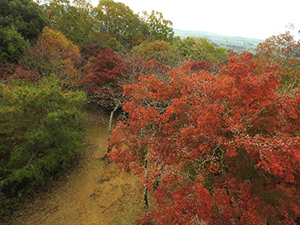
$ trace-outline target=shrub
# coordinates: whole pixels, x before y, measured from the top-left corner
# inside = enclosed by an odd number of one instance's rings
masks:
[[[58,84],[58,80],[53,75],[50,79],[41,81],[37,86],[29,83],[14,82],[10,85],[0,84],[0,193],[0,216],[12,209],[7,204],[17,203],[23,196],[44,185],[49,177],[68,167],[75,155],[85,150],[85,146],[82,141],[84,133],[82,127],[84,116],[77,108],[85,99],[84,94],[78,91],[63,91]]]

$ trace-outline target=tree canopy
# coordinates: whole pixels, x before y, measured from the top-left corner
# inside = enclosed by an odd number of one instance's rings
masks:
[[[61,89],[57,79],[52,75],[49,79],[44,79],[37,85],[27,82],[14,82],[10,85],[0,84],[0,185],[0,216],[4,215],[16,207],[16,203],[20,201],[27,194],[36,190],[45,185],[50,177],[58,173],[69,166],[76,155],[85,150],[85,145],[82,141],[84,133],[82,128],[82,124],[84,120],[83,114],[77,108],[84,102],[85,98],[84,93],[77,91],[65,91]]]
[[[201,60],[211,62],[222,62],[226,61],[227,57],[227,53],[225,49],[225,48],[220,47],[216,47],[205,38],[186,37],[182,40],[177,41],[175,44],[178,49],[181,53],[186,59],[193,59],[199,61]]]
[[[37,44],[29,48],[27,52],[22,56],[22,61],[27,67],[19,69],[23,70],[28,68],[35,73],[34,81],[39,81],[40,79],[49,77],[54,74],[59,78],[59,82],[64,88],[69,89],[74,88],[79,82],[80,76],[81,78],[81,73],[78,67],[81,61],[81,57],[80,50],[78,46],[74,44],[68,39],[59,31],[55,31],[49,28],[50,27],[45,27],[42,32],[38,39]]]
[[[229,65],[221,69],[221,76],[210,75],[203,71],[197,74],[191,73],[188,65],[172,70],[169,74],[170,80],[164,83],[152,76],[141,78],[138,83],[124,87],[124,93],[128,99],[123,108],[129,115],[127,120],[119,123],[113,133],[110,145],[116,148],[110,155],[114,161],[118,162],[127,170],[133,170],[141,175],[148,191],[152,189],[157,207],[140,218],[139,223],[156,222],[160,224],[195,224],[199,223],[214,224],[294,224],[300,212],[299,192],[300,160],[299,150],[300,142],[298,131],[300,123],[300,95],[298,91],[288,95],[281,95],[276,92],[279,85],[276,74],[256,66],[251,53],[246,53],[240,56],[230,54]]]
[[[162,13],[155,11],[137,14],[125,4],[111,0],[100,0],[96,8],[86,0],[44,0],[40,6],[31,0],[0,0],[0,215],[7,214],[21,197],[44,185],[49,177],[67,167],[78,153],[85,149],[82,139],[84,135],[82,128],[83,117],[79,109],[87,94],[88,102],[96,102],[105,112],[110,111],[108,130],[108,159],[116,162],[122,168],[140,175],[145,189],[145,213],[137,219],[136,224],[293,224],[300,218],[300,93],[299,89],[300,79],[300,42],[289,32],[270,37],[258,45],[256,54],[246,52],[236,54],[216,45],[205,38],[187,37],[183,38],[175,37],[171,22],[163,17]],[[111,134],[114,112],[121,112],[122,117]]]
[[[285,88],[292,89],[299,86],[300,82],[300,65],[299,67],[300,61],[300,40],[292,35],[290,29],[284,33],[272,36],[268,38],[263,42],[258,44],[257,49],[257,53],[259,57],[258,60],[264,60],[260,63],[266,63],[270,65],[277,74],[279,79],[280,79]]]
[[[162,13],[153,11],[149,16],[146,12],[141,17],[139,14],[135,14],[130,8],[123,3],[110,0],[101,0],[95,8],[88,2],[84,0],[78,0],[73,2],[73,4],[67,0],[51,0],[43,5],[46,14],[53,28],[59,30],[68,38],[76,44],[80,45],[97,44],[101,44],[102,46],[111,47],[112,42],[115,42],[114,45],[120,45],[126,50],[130,50],[133,46],[137,45],[146,40],[151,41],[159,40],[172,41],[174,37],[174,34],[171,21],[164,19]]]
[[[150,14],[149,14],[145,11],[143,11],[142,16],[142,20],[146,25],[148,29],[147,32],[147,40],[151,42],[157,40],[161,40],[169,42],[172,42],[174,38],[174,32],[172,27],[173,25],[172,21],[164,19],[162,14],[163,13],[152,10]]]
[[[47,23],[47,21],[41,8],[39,5],[31,0],[1,0],[0,3],[0,47],[0,62],[15,62],[17,58],[19,58],[28,46],[28,42],[31,43],[37,40],[38,36],[41,32],[43,28]]]

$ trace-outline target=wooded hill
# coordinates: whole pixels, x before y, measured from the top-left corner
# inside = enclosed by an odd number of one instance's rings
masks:
[[[187,37],[192,37],[205,38],[209,39],[207,40],[215,45],[213,46],[223,47],[229,50],[242,52],[243,51],[248,51],[254,53],[255,53],[257,45],[265,40],[260,39],[244,37],[231,36],[202,31],[194,31],[184,30],[174,29],[174,32],[175,36],[178,36],[183,39]]]
[[[94,102],[111,114],[112,119],[117,111],[121,116],[115,129],[108,128],[109,141],[106,158],[115,162],[126,171],[140,175],[145,191],[145,212],[136,220],[138,224],[295,224],[300,215],[300,92],[299,88],[300,80],[300,42],[288,32],[273,36],[258,44],[255,54],[247,52],[229,52],[227,48],[217,47],[206,38],[187,37],[183,39],[175,37],[171,21],[164,19],[162,14],[158,12],[135,14],[127,5],[111,0],[101,0],[96,8],[84,0],[51,0],[38,4],[30,0],[0,0],[0,171],[0,216],[10,213],[24,197],[46,184],[49,179],[68,167],[77,154],[85,150],[83,125],[84,117],[79,109],[85,102]]]

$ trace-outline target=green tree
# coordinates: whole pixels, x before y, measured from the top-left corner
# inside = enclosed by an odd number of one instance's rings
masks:
[[[95,34],[99,29],[100,24],[94,19],[94,15],[95,15],[93,6],[87,1],[83,0],[74,0],[72,4],[69,0],[50,0],[49,2],[43,5],[45,11],[48,16],[52,28],[61,32],[69,39],[75,43],[80,45],[85,44],[89,44],[94,41]]]
[[[96,8],[97,15],[96,19],[102,22],[102,32],[109,34],[109,37],[115,37],[121,44],[127,48],[130,48],[135,45],[140,43],[144,37],[143,33],[144,29],[143,28],[143,24],[140,19],[138,15],[133,13],[133,12],[129,7],[124,4],[120,2],[115,2],[112,0],[101,0]]]
[[[0,62],[14,62],[17,58],[21,56],[24,51],[28,45],[27,41],[31,43],[35,41],[45,25],[47,24],[47,20],[45,18],[42,10],[39,5],[35,3],[31,0],[0,0],[0,45],[1,43],[0,52]]]
[[[16,29],[8,27],[4,27],[6,28],[0,28],[0,63],[10,62],[14,62],[17,59],[22,56],[23,52],[26,50],[29,45],[29,42],[24,39],[21,34],[16,31]]]
[[[163,40],[169,42],[173,41],[174,37],[174,32],[172,27],[173,23],[169,20],[164,19],[162,14],[163,13],[152,10],[151,14],[149,14],[145,11],[143,11],[142,21],[144,21],[147,27],[147,40],[151,42],[157,40]]]
[[[83,135],[82,123],[84,118],[77,107],[85,101],[85,96],[82,92],[63,91],[59,85],[57,79],[53,76],[49,79],[44,79],[39,85],[35,85],[28,83],[19,83],[15,82],[10,85],[0,84],[0,99],[1,103],[0,108],[0,200],[0,216],[8,212],[21,197],[41,186],[45,185],[48,177],[68,167],[76,155],[85,150],[85,146],[82,141]]]
[[[132,54],[139,57],[143,57],[146,61],[154,59],[162,63],[172,67],[178,66],[178,64],[181,58],[180,53],[177,49],[168,42],[161,40],[157,40],[153,42],[143,41],[140,45],[136,46],[132,49]]]
[[[8,27],[14,27],[18,33],[19,32],[26,40],[32,41],[36,40],[43,28],[47,23],[47,21],[41,8],[39,5],[31,0],[0,0],[0,24],[1,28]]]
[[[175,43],[175,45],[184,57],[187,59],[202,60],[212,62],[222,62],[226,61],[227,57],[227,54],[225,48],[220,47],[216,47],[205,38],[201,38],[197,39],[196,37],[187,37],[186,39],[180,40]]]

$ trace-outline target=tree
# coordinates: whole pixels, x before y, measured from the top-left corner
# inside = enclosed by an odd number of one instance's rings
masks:
[[[292,89],[299,86],[300,82],[299,78],[300,76],[300,65],[299,67],[300,59],[300,40],[295,38],[290,31],[285,31],[287,32],[277,35],[275,35],[267,39],[263,43],[259,43],[257,47],[257,53],[260,57],[259,56],[258,60],[264,60],[260,63],[268,63],[278,75],[278,77],[281,81],[284,86],[288,89]]]
[[[86,73],[83,77],[81,81],[84,90],[87,92],[89,100],[95,102],[108,109],[111,110],[117,105],[122,106],[125,100],[123,96],[123,86],[134,83],[138,80],[139,77],[149,73],[159,76],[168,71],[168,67],[154,60],[146,61],[142,58],[134,57],[129,54],[119,55],[117,54],[109,48],[104,48],[98,45],[90,45],[82,48],[83,58],[88,61],[85,66]]]
[[[0,3],[0,63],[9,62],[15,62],[22,54],[29,45],[29,43],[35,42],[38,36],[41,32],[43,28],[47,23],[42,10],[39,5],[35,3],[31,0],[16,0],[12,1],[8,0],[1,0]]]
[[[108,128],[108,133],[109,139],[111,133],[113,117],[115,112],[123,105],[124,99],[122,95],[122,84],[126,79],[124,76],[124,64],[118,56],[110,49],[106,49],[95,46],[91,46],[84,49],[87,54],[89,54],[89,49],[95,49],[98,54],[96,59],[94,55],[85,55],[92,60],[86,64],[87,70],[81,81],[83,88],[86,92],[89,100],[97,103],[104,108],[108,109],[110,112],[110,116]],[[111,148],[108,148],[108,152],[110,152]]]
[[[198,73],[204,70],[208,73],[211,74],[219,75],[221,68],[223,68],[225,65],[225,63],[219,63],[209,62],[201,60],[202,61],[189,60],[189,61],[191,64],[191,71],[195,73]]]
[[[27,41],[22,37],[20,33],[19,33],[13,28],[7,28],[9,27],[0,29],[0,63],[12,62],[10,63],[16,62],[18,58],[20,58],[29,45],[28,41]]]
[[[50,0],[47,2],[46,0],[43,6],[45,12],[49,19],[52,28],[61,32],[70,40],[74,43],[78,45],[89,44],[96,41],[95,37],[100,28],[101,30],[101,24],[95,18],[96,12],[95,14],[94,8],[88,1],[84,0],[73,0],[71,5],[71,2],[67,0]]]
[[[138,57],[142,57],[147,61],[155,59],[157,61],[173,68],[177,66],[180,62],[181,56],[177,49],[168,42],[161,40],[157,40],[152,42],[145,41],[143,42],[139,45],[134,47],[131,51],[133,55]]]
[[[0,83],[4,82],[9,79],[9,77],[13,75],[15,72],[15,68],[14,64],[6,63],[0,63]]]
[[[111,0],[101,0],[97,6],[98,7],[92,7],[90,3],[84,0],[73,0],[72,5],[69,0],[45,0],[44,9],[51,23],[51,27],[62,32],[65,36],[71,40],[76,44],[81,45],[97,44],[117,50],[121,50],[126,51],[146,40],[151,41],[159,40],[172,41],[174,36],[173,28],[171,28],[172,22],[163,18],[162,14],[154,11],[149,16],[145,11],[142,17],[141,17],[133,12],[129,7],[122,3]]]
[[[29,48],[26,54],[22,57],[22,61],[25,66],[18,69],[22,72],[25,70],[32,70],[36,74],[35,81],[38,81],[43,78],[46,78],[54,74],[58,77],[60,81],[60,85],[66,89],[70,89],[75,87],[79,82],[81,75],[81,70],[80,72],[79,67],[81,60],[81,56],[79,47],[66,38],[61,32],[52,30],[48,27],[45,27],[42,33],[37,42],[37,44]],[[14,77],[16,78],[21,75],[17,72]],[[32,75],[31,71],[28,75]]]
[[[56,78],[52,75],[49,79],[43,79],[37,86],[27,82],[14,82],[8,85],[0,84],[0,194],[0,216],[10,212],[23,197],[46,184],[49,177],[53,176],[69,166],[76,155],[84,151],[86,146],[82,141],[84,133],[82,126],[84,118],[78,108],[85,100],[85,96],[82,92],[64,91],[60,87]]]
[[[124,65],[120,58],[110,49],[103,49],[97,56],[96,60],[90,63],[89,68],[86,74],[83,78],[81,82],[86,90],[88,94],[90,100],[98,103],[103,106],[107,108],[114,108],[116,103],[115,104],[115,99],[120,97],[122,94],[122,86],[118,84],[123,75]]]
[[[95,10],[96,10],[97,14],[96,19],[100,21],[103,26],[101,31],[109,34],[109,38],[116,38],[116,40],[122,44],[125,48],[129,49],[138,44],[143,40],[143,25],[140,20],[137,14],[134,14],[130,8],[124,4],[120,2],[115,2],[112,0],[101,0]]]
[[[134,57],[130,54],[118,55],[110,49],[106,49],[98,45],[91,45],[82,47],[83,57],[86,62],[85,71],[86,71],[81,83],[88,96],[89,100],[97,103],[101,106],[110,111],[110,116],[108,128],[108,135],[110,139],[113,118],[116,111],[123,106],[125,99],[123,93],[123,86],[134,83],[138,80],[139,77],[148,74],[155,74],[155,76],[163,79],[164,75],[169,69],[168,67],[154,60],[146,61],[142,58]],[[108,148],[109,153],[112,148]]]
[[[129,54],[124,54],[121,56],[123,64],[125,65],[124,70],[124,77],[127,77],[126,78],[122,83],[122,87],[138,82],[138,80],[142,77],[144,77],[151,74],[153,76],[160,80],[165,81],[169,80],[169,77],[167,75],[170,70],[170,67],[164,64],[153,59],[147,61],[142,57],[138,57],[131,55],[133,54],[127,53]],[[123,104],[125,103],[126,99],[126,98],[123,93],[122,98],[123,96]]]
[[[174,45],[178,48],[178,49],[181,53],[183,57],[189,60],[189,59],[193,59],[197,61],[201,61],[201,60],[209,62],[222,62],[226,61],[227,55],[225,48],[220,47],[216,47],[205,38],[188,37],[182,40],[177,41]]]
[[[31,0],[16,0],[12,1],[6,0],[1,0],[0,5],[1,3],[0,12],[0,28],[13,28],[26,40],[32,41],[36,40],[38,36],[41,32],[43,28],[47,23],[47,20],[46,20],[42,10],[39,5]]]
[[[150,15],[145,11],[143,11],[141,19],[146,25],[148,29],[147,28],[147,33],[146,40],[150,42],[152,42],[158,40],[169,42],[172,42],[174,38],[173,23],[169,20],[164,19],[162,14],[163,13],[152,10]]]
[[[141,175],[148,191],[152,190],[156,204],[146,212],[145,216],[139,218],[138,223],[143,224],[154,222],[160,224],[295,224],[295,220],[300,214],[300,166],[300,140],[299,136],[300,114],[300,91],[295,91],[287,95],[278,94],[277,89],[279,85],[275,74],[263,68],[256,67],[252,54],[248,53],[237,56],[232,53],[228,59],[229,65],[223,68],[220,76],[211,75],[204,71],[197,74],[191,73],[188,64],[169,72],[169,80],[164,82],[152,76],[143,77],[135,84],[125,86],[124,91],[127,101],[123,108],[128,114],[128,120],[119,122],[113,133],[110,144],[114,149],[109,156],[127,170],[133,170]]]

